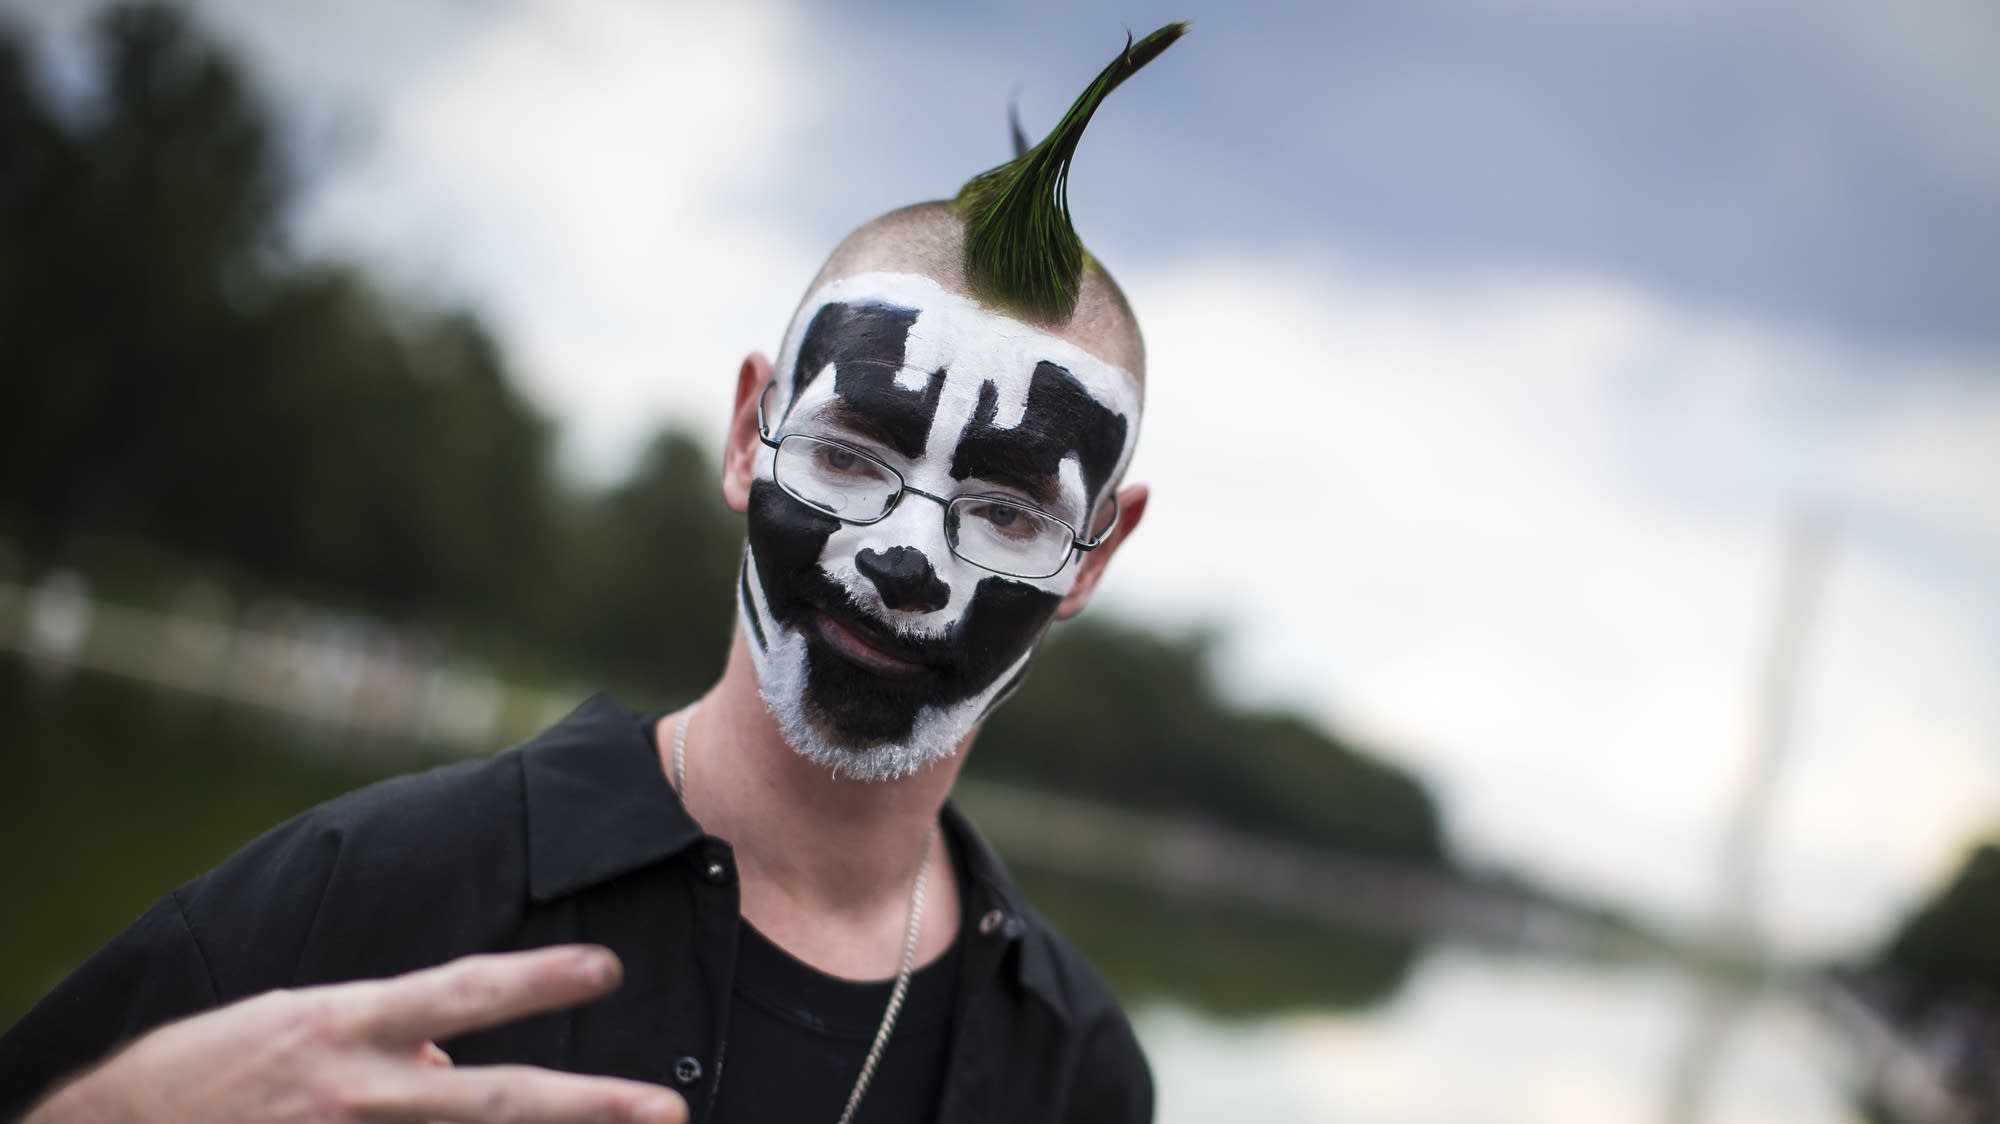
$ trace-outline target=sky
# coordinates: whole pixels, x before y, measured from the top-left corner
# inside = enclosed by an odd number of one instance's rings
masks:
[[[306,184],[293,221],[301,249],[363,260],[407,292],[479,310],[506,346],[533,399],[565,424],[567,462],[583,477],[613,479],[662,420],[721,437],[736,366],[749,349],[771,351],[819,260],[846,229],[890,207],[943,195],[1007,155],[1006,105],[1038,134],[1131,32],[1190,17],[1195,29],[1100,111],[1074,168],[1071,201],[1084,239],[1126,287],[1148,336],[1148,408],[1132,478],[1152,484],[1155,502],[1103,588],[1106,610],[1161,627],[1216,629],[1225,684],[1242,701],[1299,708],[1420,773],[1441,798],[1457,850],[1690,925],[1713,914],[1726,821],[1756,744],[1758,688],[1791,525],[1805,512],[1829,521],[1764,853],[1760,921],[1787,951],[1815,955],[1863,948],[1951,871],[1972,838],[2000,835],[2000,137],[2000,11],[1982,1],[1349,3],[695,4],[628,0],[200,0],[193,8],[246,58],[282,108]],[[72,74],[92,1],[0,0]]]

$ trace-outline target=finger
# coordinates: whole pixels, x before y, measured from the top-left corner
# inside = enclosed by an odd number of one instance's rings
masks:
[[[466,1067],[435,1073],[415,1090],[406,1108],[412,1119],[447,1121],[457,1124],[685,1124],[688,1116],[686,1102],[674,1091],[645,1083],[605,1077],[583,1076],[524,1066],[498,1065]]]
[[[420,1050],[419,1059],[425,1065],[442,1068],[448,1068],[452,1066],[453,1062],[449,1055],[433,1041],[426,1041]]]
[[[400,1043],[443,1039],[582,1003],[615,990],[623,975],[619,964],[609,950],[594,946],[559,946],[525,952],[467,956],[440,966],[384,980],[347,985],[364,1034],[377,1040]]]

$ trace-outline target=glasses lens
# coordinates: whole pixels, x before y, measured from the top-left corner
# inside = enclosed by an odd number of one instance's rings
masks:
[[[845,446],[795,433],[784,438],[777,448],[774,475],[779,486],[799,500],[826,513],[855,522],[871,522],[885,515],[901,487],[900,479],[884,464]]]
[[[966,496],[953,500],[947,511],[948,540],[953,550],[968,562],[1015,576],[1031,578],[1051,577],[1066,563],[1073,540],[1071,528],[1055,518],[1028,507],[992,497]]]

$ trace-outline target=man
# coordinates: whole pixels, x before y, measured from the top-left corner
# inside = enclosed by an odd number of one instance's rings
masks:
[[[1070,230],[1063,186],[1078,137],[1101,98],[1181,34],[1176,25],[1127,47],[1042,144],[968,184],[957,200],[902,209],[863,226],[840,244],[808,290],[775,364],[755,353],[741,364],[724,460],[723,492],[748,525],[735,632],[722,678],[694,707],[645,719],[599,697],[520,750],[364,789],[284,824],[153,908],[0,1039],[0,1118],[16,1113],[57,1079],[165,1020],[228,1004],[143,1038],[36,1109],[35,1124],[104,1119],[673,1120],[1146,1120],[1151,1080],[1124,1014],[1086,963],[1021,901],[996,859],[946,799],[980,720],[1018,685],[1050,621],[1079,612],[1147,505],[1143,486],[1118,486],[1136,440],[1145,356],[1131,309]],[[570,942],[601,944],[507,959],[453,957]],[[625,1080],[596,1080],[492,1064],[521,1063]]]

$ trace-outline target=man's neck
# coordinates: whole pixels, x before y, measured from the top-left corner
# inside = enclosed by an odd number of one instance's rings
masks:
[[[961,752],[910,777],[884,783],[835,776],[791,750],[758,692],[756,676],[739,628],[722,678],[694,708],[685,743],[686,790],[682,801],[707,833],[730,841],[737,861],[744,916],[774,941],[814,967],[850,978],[882,978],[894,971],[914,879],[928,857],[928,898],[919,959],[926,962],[946,947],[956,929],[958,894],[946,850],[931,832],[965,754]],[[689,711],[663,717],[655,733],[663,768],[672,777],[672,748],[677,730]]]

